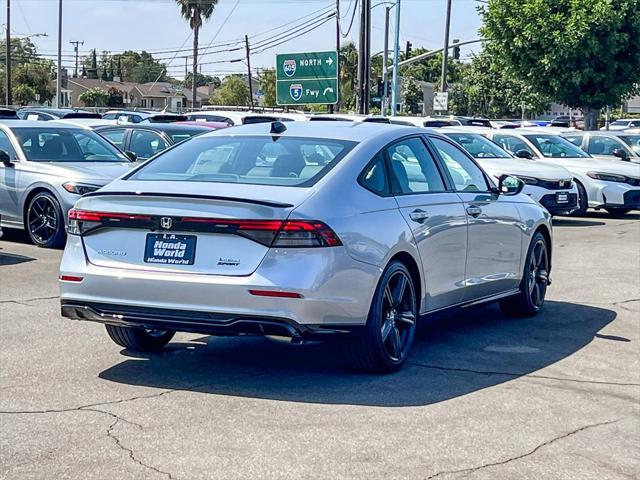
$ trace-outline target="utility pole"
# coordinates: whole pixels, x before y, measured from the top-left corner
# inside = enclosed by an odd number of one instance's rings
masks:
[[[336,14],[336,50],[338,53],[338,64],[337,66],[339,75],[339,63],[340,65],[339,59],[341,44],[340,21],[340,0],[336,0],[336,11],[335,16]],[[334,105],[330,103],[329,108],[329,113],[334,113]],[[337,104],[336,107],[337,109]]]
[[[444,42],[443,59],[441,77],[441,92],[446,92],[447,90],[448,57],[449,49],[450,15],[451,17],[451,0],[447,0],[446,11],[445,29],[444,36]]]
[[[11,44],[10,21],[11,15],[10,4],[10,0],[7,0],[7,6],[6,35],[6,101],[7,107],[10,107],[12,103],[12,92],[11,69]]]
[[[246,56],[248,72],[248,78],[250,98],[250,104],[252,110],[254,107],[253,95],[252,78],[250,59],[250,50],[248,38],[248,35],[245,35]]]
[[[78,77],[79,61],[79,45],[84,45],[84,41],[70,41],[69,43],[73,45],[74,46],[75,58],[75,66],[74,77],[76,78]]]
[[[396,20],[394,44],[394,55],[393,66],[392,81],[391,104],[391,115],[396,117],[397,93],[398,85],[399,55],[400,27],[401,0],[396,0]]]
[[[367,114],[369,110],[370,80],[371,29],[371,0],[362,0],[360,24],[359,47],[358,70],[358,113],[363,114]]]
[[[58,19],[58,43],[57,66],[57,71],[56,96],[55,107],[58,108],[60,107],[61,94],[62,90],[62,64],[61,66],[62,58],[62,10],[63,12],[62,6],[63,0],[59,0]]]
[[[389,47],[388,43],[389,27],[390,13],[391,7],[386,7],[385,10],[384,42],[383,63],[383,75],[382,79],[383,83],[383,94],[381,104],[381,111],[382,115],[387,115],[388,99],[388,57]]]
[[[184,77],[186,81],[186,79],[188,75],[188,56],[184,56],[183,58],[185,59],[185,73]]]

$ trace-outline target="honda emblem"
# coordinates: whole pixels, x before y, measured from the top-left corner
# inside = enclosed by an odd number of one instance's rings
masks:
[[[171,229],[172,225],[172,218],[168,217],[162,217],[160,221],[160,226],[164,229]]]

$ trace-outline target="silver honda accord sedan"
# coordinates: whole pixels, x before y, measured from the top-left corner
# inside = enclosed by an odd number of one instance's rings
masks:
[[[96,190],[129,170],[132,166],[131,160],[105,139],[87,128],[50,121],[18,121],[0,122],[0,215],[3,226],[24,229],[35,244],[42,247],[57,247],[65,245],[65,221],[68,211],[83,194]]]
[[[535,315],[543,306],[551,269],[552,235],[550,213],[522,192],[523,184],[514,177],[502,176],[496,185],[469,155],[448,138],[419,128],[368,123],[319,122],[286,124],[277,122],[245,126],[206,134],[169,149],[99,191],[83,196],[69,213],[68,240],[60,268],[61,308],[64,317],[104,323],[113,342],[132,350],[159,350],[179,331],[216,335],[262,335],[296,342],[342,337],[355,366],[385,373],[399,368],[407,358],[420,320],[437,311],[496,301],[511,315]]]

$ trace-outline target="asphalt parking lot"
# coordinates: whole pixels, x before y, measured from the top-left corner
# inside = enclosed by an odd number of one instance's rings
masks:
[[[204,479],[271,478],[542,479],[623,479],[640,478],[640,214],[618,220],[596,213],[587,218],[556,221],[553,279],[544,313],[533,319],[506,319],[495,306],[465,311],[429,325],[420,332],[408,365],[398,374],[383,376],[359,374],[348,369],[332,345],[286,346],[259,339],[226,339],[179,334],[164,354],[144,356],[123,351],[110,341],[102,326],[60,318],[56,277],[61,251],[37,249],[14,232],[7,232],[0,244],[0,479]]]

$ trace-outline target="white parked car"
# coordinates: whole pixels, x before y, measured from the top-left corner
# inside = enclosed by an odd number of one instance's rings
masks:
[[[257,113],[248,111],[214,110],[205,110],[201,111],[191,112],[186,114],[188,121],[219,122],[228,124],[230,126],[235,126],[249,124],[264,123],[268,123],[276,121],[286,122],[297,121],[302,121],[307,118],[303,115],[295,113],[288,114],[277,112],[273,112]]]
[[[622,119],[616,120],[610,123],[608,130],[625,130],[633,128],[640,128],[640,121],[639,117],[634,119]],[[603,131],[607,130],[606,126],[599,128]]]
[[[553,215],[569,215],[579,209],[578,196],[578,191],[571,172],[560,166],[546,161],[516,158],[496,144],[479,133],[471,133],[455,128],[442,128],[437,130],[453,140],[471,154],[485,171],[496,178],[506,175],[516,176],[525,183],[523,192],[536,200],[542,205]]]
[[[571,172],[578,187],[580,208],[574,214],[583,215],[588,208],[604,209],[613,215],[623,215],[631,210],[640,209],[640,164],[613,160],[605,160],[593,157],[559,135],[545,132],[541,129],[520,129],[513,131],[504,131],[488,132],[487,137],[518,157],[544,159],[562,166]]]

